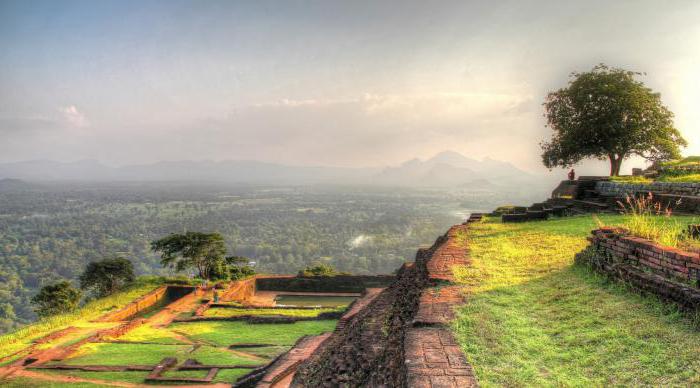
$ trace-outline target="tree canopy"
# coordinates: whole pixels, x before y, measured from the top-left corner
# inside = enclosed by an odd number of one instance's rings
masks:
[[[80,288],[84,290],[90,290],[98,297],[104,297],[122,289],[126,286],[134,282],[135,278],[134,270],[132,262],[122,257],[115,257],[113,258],[108,258],[98,261],[90,262],[80,277]]]
[[[57,314],[69,312],[74,310],[78,307],[81,297],[81,291],[72,286],[70,282],[66,281],[63,281],[42,287],[38,294],[33,297],[31,301],[35,306],[35,311],[40,317],[45,317]]]
[[[223,263],[226,250],[223,237],[218,233],[187,232],[183,234],[173,234],[155,241],[151,242],[151,249],[156,252],[161,252],[161,265],[174,267],[178,271],[194,268],[198,271],[198,275],[204,279],[209,279],[213,269]]]
[[[329,264],[325,263],[318,263],[307,267],[299,272],[299,276],[308,276],[306,277],[315,276],[332,276],[340,274],[334,267]]]
[[[610,163],[610,175],[619,175],[622,160],[635,154],[651,161],[669,160],[680,156],[680,147],[688,145],[673,124],[673,113],[662,104],[660,96],[635,78],[643,74],[600,64],[588,72],[572,73],[568,86],[548,94],[544,104],[548,126],[555,132],[549,142],[541,142],[543,164],[548,168],[573,166],[585,158],[609,159]]]

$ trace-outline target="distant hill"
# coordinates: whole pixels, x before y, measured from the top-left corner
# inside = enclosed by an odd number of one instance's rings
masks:
[[[490,159],[476,160],[452,151],[442,152],[427,160],[413,159],[394,167],[380,168],[354,168],[293,166],[255,161],[171,161],[119,167],[109,167],[95,160],[84,160],[70,163],[40,160],[0,164],[0,177],[34,181],[186,181],[291,185],[296,184],[359,184],[416,187],[473,187],[477,185],[492,188],[512,187],[521,183],[533,181],[533,176],[506,162]]]
[[[508,186],[514,183],[532,180],[533,176],[517,168],[509,163],[486,158],[481,161],[469,158],[452,151],[444,151],[425,161],[414,159],[406,162],[397,167],[387,168],[375,177],[377,183],[390,184],[401,186],[452,187],[473,184],[482,184],[492,186]]]
[[[34,184],[28,183],[22,180],[18,179],[9,178],[0,179],[0,192],[13,191],[19,191],[31,189],[37,186]]]

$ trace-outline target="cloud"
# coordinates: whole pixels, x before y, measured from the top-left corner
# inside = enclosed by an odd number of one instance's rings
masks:
[[[364,166],[394,164],[413,157],[427,157],[446,149],[454,149],[480,157],[490,155],[498,158],[500,150],[510,155],[526,152],[525,147],[535,147],[538,140],[521,124],[524,117],[539,119],[539,114],[535,111],[538,105],[530,95],[515,93],[465,93],[364,94],[340,99],[284,99],[238,107],[225,117],[193,121],[168,128],[170,151],[180,155],[203,154],[216,159],[256,159],[298,164],[360,165]],[[519,144],[505,151],[502,146],[506,142]],[[518,141],[524,138],[530,142]]]
[[[77,128],[84,128],[89,126],[90,124],[86,117],[83,113],[79,111],[75,105],[69,105],[71,106],[63,107],[59,108],[59,112],[63,115],[63,119],[72,127]]]

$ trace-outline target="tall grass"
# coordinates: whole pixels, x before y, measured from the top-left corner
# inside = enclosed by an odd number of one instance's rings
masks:
[[[653,193],[649,193],[645,196],[637,197],[627,195],[624,202],[617,201],[622,211],[627,217],[624,227],[629,230],[632,235],[654,241],[666,246],[673,247],[678,247],[682,239],[684,224],[671,219],[672,212],[669,207],[663,208],[660,203],[654,201]]]

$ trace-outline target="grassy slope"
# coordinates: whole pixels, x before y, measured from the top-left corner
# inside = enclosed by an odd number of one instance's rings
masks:
[[[115,310],[124,306],[141,296],[157,288],[161,284],[153,279],[139,281],[127,290],[99,300],[92,301],[73,313],[57,315],[22,328],[16,331],[0,336],[0,358],[8,355],[30,345],[32,341],[55,331],[71,326],[86,328],[98,328],[107,327],[114,324],[106,323],[94,323],[90,321],[110,311]]]
[[[504,224],[493,222],[475,224],[468,237],[474,265],[456,270],[459,279],[471,289],[469,301],[460,311],[454,327],[460,342],[474,366],[480,383],[485,386],[541,386],[662,385],[685,385],[700,384],[700,333],[695,331],[690,321],[654,299],[641,297],[592,273],[588,269],[572,266],[574,254],[587,245],[585,238],[596,225],[591,217],[574,217],[552,221],[520,224]],[[625,219],[620,216],[600,217],[608,225],[621,224]],[[689,222],[693,218],[679,218],[683,222]]]

